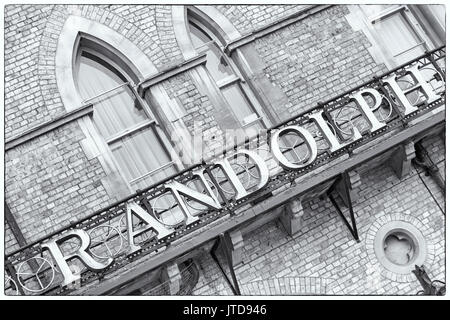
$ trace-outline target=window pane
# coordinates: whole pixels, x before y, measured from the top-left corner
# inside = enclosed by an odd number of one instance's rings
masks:
[[[428,5],[428,6],[435,16],[443,28],[445,28],[445,6],[443,5]]]
[[[227,101],[233,112],[236,118],[241,124],[244,128],[248,128],[253,127],[254,130],[249,130],[253,133],[257,130],[262,129],[261,121],[258,116],[252,108],[241,89],[238,83],[236,83],[225,87],[221,89],[222,93]]]
[[[115,157],[119,164],[127,180],[131,181],[144,175],[170,162],[170,158],[160,144],[156,136],[151,128],[147,128],[125,137],[118,141],[111,144],[111,148]],[[156,172],[134,183],[143,188],[164,178],[171,174],[176,173],[172,165],[165,169],[161,169],[161,172]]]
[[[191,23],[189,25],[191,39],[193,43],[193,45],[196,49],[201,47],[212,40],[208,35],[198,28]]]
[[[194,21],[190,21],[189,26],[192,42],[198,53],[206,51],[206,69],[214,80],[228,104],[235,118],[242,126],[245,131],[249,131],[251,136],[260,129],[264,127],[262,122],[258,115],[253,109],[242,90],[241,84],[235,81],[240,79],[235,73],[228,57],[223,53],[219,43],[217,43],[215,36],[205,28],[201,27]]]
[[[133,190],[143,189],[148,187],[153,184],[163,180],[168,177],[176,173],[177,171],[175,165],[171,164],[159,170],[143,178],[136,181],[130,183]]]
[[[134,190],[145,188],[176,172],[176,168],[171,162],[168,154],[161,144],[151,125],[134,131],[137,126],[149,120],[143,109],[128,86],[123,86],[91,100],[94,105],[94,121],[102,136],[107,140],[118,133],[127,134],[109,144],[110,148],[119,167],[121,172]],[[107,63],[88,53],[80,57],[78,84],[80,93],[83,99],[90,99],[119,86],[127,81],[125,77]]]
[[[107,138],[138,123],[148,119],[144,111],[137,102],[129,87],[125,86],[110,93],[104,95],[91,101],[94,105],[94,121],[102,135]],[[89,99],[109,90],[125,82],[117,73],[103,65],[87,57],[81,56],[80,59],[78,83],[80,94],[83,99]]]
[[[227,77],[233,74],[233,72],[231,68],[224,57],[218,46],[214,43],[210,43],[208,46],[209,50],[207,52],[206,63],[206,67],[215,81],[218,81]]]
[[[234,74],[226,59],[218,46],[208,35],[198,28],[191,23],[190,26],[191,37],[193,44],[197,51],[202,52],[206,51],[207,55],[206,62],[206,67],[215,81],[217,81],[227,77],[228,76]]]
[[[394,57],[398,57],[402,59],[411,59],[423,53],[425,48],[420,45],[416,46],[422,42],[417,36],[414,31],[409,25],[403,16],[399,13],[397,13],[381,20],[374,25],[375,29],[380,35]],[[411,49],[409,52],[405,51]]]
[[[239,86],[237,83],[230,85],[223,88],[221,90],[232,110],[237,119],[238,119],[244,124],[243,122],[245,118],[253,114],[254,112],[248,103],[246,98],[243,94]]]

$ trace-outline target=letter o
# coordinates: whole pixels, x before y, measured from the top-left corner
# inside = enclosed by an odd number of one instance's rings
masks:
[[[278,131],[272,136],[271,141],[271,146],[272,152],[274,156],[283,168],[292,169],[299,169],[304,167],[314,162],[317,156],[317,146],[316,142],[310,132],[303,128],[299,126],[288,126]],[[293,132],[300,136],[304,139],[308,147],[310,154],[309,160],[305,163],[301,164],[294,164],[289,161],[280,150],[279,139],[281,134],[285,134]]]

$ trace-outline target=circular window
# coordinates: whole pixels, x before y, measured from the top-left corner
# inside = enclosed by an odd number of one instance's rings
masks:
[[[424,263],[426,256],[426,245],[425,240],[421,232],[413,225],[404,221],[391,221],[381,227],[378,231],[375,237],[374,246],[376,256],[383,266],[389,271],[400,274],[410,274],[415,265],[421,265]]]

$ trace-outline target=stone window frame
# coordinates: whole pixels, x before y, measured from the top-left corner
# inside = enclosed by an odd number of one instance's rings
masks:
[[[79,16],[71,15],[66,20],[59,37],[55,60],[55,69],[57,84],[61,99],[67,112],[79,109],[84,105],[83,100],[79,94],[75,81],[76,77],[76,61],[81,39],[87,39],[94,45],[102,48],[116,57],[112,60],[123,70],[137,78],[133,79],[136,85],[158,73],[157,69],[148,57],[132,42],[116,31],[98,22]],[[92,117],[84,116],[77,121],[86,138],[80,142],[88,159],[97,158],[100,162],[108,179],[102,181],[105,188],[109,195],[118,199],[124,198],[135,192],[121,171],[106,141],[95,126]],[[173,146],[168,138],[165,128],[155,125],[158,135],[161,139],[163,146],[166,150]],[[172,161],[178,171],[183,169],[180,160],[175,152],[169,152]],[[158,120],[148,103],[136,95],[152,119]]]
[[[374,250],[380,264],[387,270],[394,273],[409,275],[413,269],[414,265],[423,265],[427,256],[427,244],[424,237],[419,230],[413,224],[403,221],[390,221],[382,226],[376,233],[374,241]],[[404,233],[413,242],[414,254],[411,261],[403,265],[396,264],[390,260],[384,251],[385,250],[384,246],[386,239],[389,235],[395,234],[397,232]]]
[[[142,107],[147,117],[146,122],[141,122],[120,132],[112,137],[102,137],[106,142],[112,154],[113,149],[110,145],[115,142],[124,138],[132,135],[145,128],[149,128],[155,135],[163,151],[169,157],[170,161],[157,168],[153,169],[141,176],[128,181],[123,173],[123,169],[121,169],[114,155],[112,155],[114,161],[119,171],[130,186],[133,181],[139,180],[146,176],[156,173],[165,168],[171,166],[176,170],[180,169],[176,167],[175,162],[170,159],[171,154],[169,148],[164,142],[163,132],[158,128],[160,125],[151,107],[148,102],[141,98],[137,90],[137,85],[140,81],[133,72],[129,65],[125,63],[119,58],[115,56],[114,52],[111,52],[88,35],[79,37],[74,65],[74,76],[77,77],[77,72],[79,68],[80,58],[83,53],[87,53],[95,57],[111,67],[123,77],[126,78],[128,84],[127,86],[131,91],[138,104]],[[93,99],[93,96],[88,99]],[[95,111],[95,102],[94,109]]]
[[[378,24],[392,16],[398,16],[402,17],[405,23],[410,27],[412,32],[420,41],[419,43],[403,52],[399,54],[401,54],[419,46],[424,45],[427,51],[434,45],[431,40],[423,29],[419,25],[417,20],[411,12],[410,8],[406,5],[391,5],[391,6],[372,16],[367,17],[369,25],[374,27]],[[384,43],[384,39],[380,36],[378,42]],[[379,34],[373,30],[376,37]],[[395,59],[395,56],[392,56],[392,59]],[[388,55],[391,57],[391,54]]]
[[[173,24],[176,38],[184,59],[191,59],[199,55],[192,43],[189,30],[189,15],[217,42],[222,46],[223,53],[226,57],[225,49],[227,44],[242,38],[241,34],[233,25],[218,9],[211,6],[199,5],[197,6],[173,6],[172,10]],[[263,125],[268,128],[274,125],[273,121],[268,115],[270,114],[252,89],[245,80],[251,70],[244,56],[241,52],[237,52],[236,56],[227,59],[236,75],[240,80],[241,87],[244,94],[248,99],[250,103],[250,107],[253,109]],[[209,93],[216,96],[214,100],[223,102],[222,108],[226,110],[230,109],[225,99],[221,94],[220,89],[204,67],[208,75],[205,83]],[[240,123],[235,127],[244,128]]]
[[[404,283],[417,281],[410,268],[407,273],[402,273],[405,269],[410,267],[402,267],[398,269],[394,268],[387,268],[378,257],[384,258],[380,250],[380,246],[384,240],[385,231],[393,230],[398,227],[404,230],[409,230],[420,243],[420,248],[421,254],[415,259],[414,264],[422,264],[426,267],[432,266],[435,262],[437,247],[437,238],[435,232],[423,223],[419,218],[412,214],[410,210],[405,210],[402,212],[389,213],[381,211],[374,214],[374,220],[365,233],[365,244],[368,256],[368,266],[378,275],[382,278],[390,279],[391,281]],[[380,283],[378,280],[376,284]],[[385,229],[383,232],[383,226]]]
[[[365,5],[353,4],[348,6],[350,13],[345,17],[355,31],[361,31],[365,34],[372,46],[368,48],[368,50],[376,62],[385,64],[388,69],[393,69],[399,65],[386,47],[383,40],[373,27],[374,21],[379,21],[393,14],[400,13],[405,18],[408,25],[412,28],[414,33],[423,41],[428,50],[438,46],[439,40],[437,36],[433,30],[430,30],[424,22],[427,22],[425,17],[415,5],[404,5],[396,6],[396,4],[392,4],[391,6],[372,16],[368,16],[360,7]]]

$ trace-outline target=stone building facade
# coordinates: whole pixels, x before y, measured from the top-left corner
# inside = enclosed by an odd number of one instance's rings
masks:
[[[113,263],[113,271],[91,281],[86,277],[79,283],[54,287],[63,272],[49,253],[35,248],[120,203],[125,203],[141,192],[173,175],[180,174],[198,162],[189,157],[192,139],[200,130],[203,140],[203,155],[206,162],[221,158],[227,131],[272,128],[367,83],[383,77],[427,52],[441,52],[437,61],[439,68],[426,80],[436,94],[442,94],[445,76],[445,9],[437,5],[241,5],[193,6],[145,5],[31,5],[5,6],[5,255],[12,255],[6,268],[6,294],[90,294],[295,295],[390,294],[413,295],[423,289],[411,270],[415,264],[423,265],[431,279],[445,281],[445,185],[445,131],[444,108],[440,106],[382,137],[376,137],[368,144],[335,159],[270,193],[236,210],[236,225],[202,241],[204,233],[231,218],[225,215],[175,240],[164,249]],[[119,90],[131,109],[129,116],[134,121],[127,127],[115,119],[101,119],[98,115],[112,105],[97,98],[110,89]],[[323,172],[372,148],[383,150],[331,177],[317,180]],[[98,81],[88,82],[99,70],[104,73],[97,80],[111,72],[117,87],[102,88]],[[238,220],[253,207],[264,207],[268,201],[274,205],[251,218]],[[283,195],[309,179],[318,181],[297,194]],[[30,280],[26,276],[40,268],[42,263],[48,263],[47,273]],[[129,238],[120,234],[120,254],[124,256]],[[73,274],[84,274],[85,267],[79,263],[70,265]],[[404,133],[405,137],[385,149],[382,144]],[[155,151],[147,150],[138,140],[141,133]],[[137,159],[142,162],[137,174],[129,163]],[[417,97],[417,107],[430,96],[422,92]],[[120,216],[110,216],[117,230],[121,228]],[[285,172],[275,164],[269,168],[272,175]],[[390,101],[387,120],[395,109]],[[315,135],[316,140],[323,140],[324,133]],[[364,127],[359,119],[351,124]],[[148,154],[138,157],[140,149]],[[116,122],[120,128],[108,128]],[[93,87],[94,95],[86,94]]]

